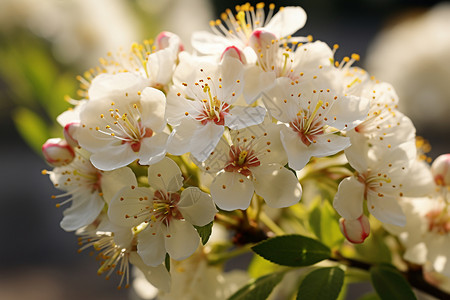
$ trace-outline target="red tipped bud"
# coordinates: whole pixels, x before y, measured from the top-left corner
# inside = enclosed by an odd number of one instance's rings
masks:
[[[244,53],[238,48],[234,46],[228,46],[224,51],[221,56],[221,61],[226,57],[232,57],[237,59],[241,61],[241,63],[246,64],[246,61]]]
[[[73,149],[66,141],[59,138],[53,138],[46,141],[42,147],[42,151],[45,158],[47,162],[51,165],[56,167],[66,165],[72,162],[75,156],[75,153]]]
[[[443,154],[436,158],[432,164],[431,169],[434,179],[437,185],[443,186],[447,186],[450,185],[450,154]]]
[[[361,215],[358,219],[348,220],[341,218],[339,221],[340,229],[343,234],[349,242],[356,244],[363,243],[365,239],[369,236],[370,232],[370,224],[368,219],[365,215]]]
[[[255,50],[256,51],[260,50],[258,49],[263,49],[263,50],[268,48],[272,45],[277,42],[277,40],[276,36],[272,33],[263,29],[256,29],[252,34],[249,39],[249,46]]]
[[[177,39],[179,42],[178,50],[179,52],[184,51],[184,47],[179,38],[176,34],[166,31],[162,31],[164,32],[159,33],[157,37],[156,38],[156,48],[157,50],[161,50],[169,47],[169,46],[171,42],[170,40],[173,39]]]
[[[76,132],[80,126],[80,125],[81,124],[73,122],[75,123],[68,123],[64,128],[63,132],[65,139],[69,145],[75,148],[76,147],[78,147],[78,142],[76,138],[75,139],[76,133]]]

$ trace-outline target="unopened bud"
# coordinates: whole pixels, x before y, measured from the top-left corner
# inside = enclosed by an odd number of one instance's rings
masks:
[[[443,186],[447,186],[450,185],[450,154],[445,154],[441,155],[435,159],[431,166],[431,171],[433,175],[435,181],[437,185]]]
[[[348,220],[341,218],[339,221],[340,229],[343,234],[349,242],[356,244],[363,243],[365,239],[369,236],[370,232],[370,224],[368,219],[365,215],[361,215],[358,219]]]
[[[246,64],[246,61],[244,53],[238,48],[234,46],[228,46],[224,51],[221,56],[221,62],[224,58],[228,57],[232,57],[237,59],[241,61],[242,64]]]
[[[277,42],[277,40],[276,36],[272,33],[263,29],[256,29],[252,34],[249,39],[249,46],[255,50],[257,52],[261,49],[266,49],[270,47]]]
[[[156,48],[157,50],[161,50],[169,47],[171,38],[172,39],[178,39],[179,41],[179,45],[178,50],[179,52],[184,51],[184,47],[179,38],[177,35],[171,32],[165,31],[162,32],[157,35],[156,40]]]
[[[64,128],[63,132],[65,139],[69,145],[75,148],[76,147],[78,147],[78,142],[76,138],[76,132],[80,126],[80,124],[75,122],[71,123],[68,123]]]
[[[75,153],[73,149],[66,141],[59,138],[53,138],[47,140],[42,147],[42,151],[45,158],[47,162],[51,165],[56,167],[66,165],[72,162],[75,156]]]

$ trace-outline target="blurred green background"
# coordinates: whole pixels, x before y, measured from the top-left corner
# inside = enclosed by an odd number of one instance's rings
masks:
[[[221,12],[243,2],[239,1],[177,0],[0,0],[0,131],[2,137],[0,151],[0,235],[2,239],[0,250],[0,299],[124,299],[128,291],[115,291],[115,284],[96,276],[97,263],[87,253],[77,254],[77,242],[75,236],[58,228],[63,210],[55,208],[51,195],[56,192],[47,177],[40,174],[41,169],[48,168],[41,157],[40,148],[47,138],[61,136],[62,131],[54,119],[70,105],[64,100],[65,94],[77,99],[76,91],[79,85],[74,77],[97,65],[98,58],[122,46],[126,48],[134,42],[153,37],[162,30],[173,31],[182,37],[185,47],[190,51],[189,38],[193,30],[209,30],[208,21],[217,18]],[[450,66],[444,64],[450,60],[433,51],[434,41],[415,27],[405,31],[417,36],[421,45],[429,47],[430,59],[426,48],[418,59],[413,56],[418,47],[408,40],[401,42],[402,34],[397,39],[404,48],[389,50],[390,42],[382,40],[382,32],[387,32],[402,23],[418,20],[440,1],[419,0],[305,0],[301,1],[275,1],[276,6],[301,5],[309,15],[306,25],[298,34],[311,35],[330,44],[339,43],[338,59],[353,53],[359,53],[362,59],[358,65],[365,68],[371,66],[380,80],[397,82],[406,92],[398,90],[400,97],[405,94],[405,112],[422,102],[435,109],[430,112],[421,108],[417,114],[410,116],[416,124],[418,134],[429,140],[433,147],[430,156],[434,157],[449,151],[450,118],[438,118],[449,113],[450,93],[449,88]],[[428,30],[436,31],[442,47],[450,53],[450,23],[443,22]],[[393,53],[397,50],[399,58],[410,54],[412,63],[404,62],[404,66],[395,66],[396,55],[379,57],[379,53]],[[420,82],[427,93],[419,94],[416,82]],[[392,77],[400,67],[406,76]],[[434,10],[445,11],[449,7],[443,6]],[[412,98],[417,95],[421,96],[418,101]],[[420,65],[414,69],[409,68],[416,64]],[[260,1],[249,1],[254,4]]]

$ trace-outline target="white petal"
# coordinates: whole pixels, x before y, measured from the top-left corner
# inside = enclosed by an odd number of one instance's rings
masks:
[[[280,134],[280,138],[282,142],[284,148],[288,157],[288,162],[290,167],[295,170],[301,170],[309,161],[311,157],[311,154],[307,146],[301,141],[299,137],[294,131],[286,127],[281,130]]]
[[[396,197],[387,194],[383,194],[383,196],[378,195],[378,193],[374,191],[368,190],[367,193],[367,206],[370,213],[375,217],[382,222],[391,224],[399,226],[405,226],[406,222],[406,217]]]
[[[337,100],[333,104],[327,114],[330,120],[328,123],[331,126],[341,130],[347,130],[351,129],[355,127],[366,119],[368,111],[370,106],[367,98],[353,96],[352,94],[348,96],[339,96]],[[336,117],[336,120],[333,118]]]
[[[120,95],[121,99],[127,99],[127,101],[133,101],[138,99],[137,91],[142,91],[146,85],[148,87],[148,80],[142,77],[135,73],[129,72],[123,72],[125,73],[109,74],[101,74],[95,77],[91,84],[88,92],[90,100],[106,97],[112,97],[113,99]],[[128,94],[128,96],[124,95]]]
[[[143,138],[141,141],[141,147],[138,155],[139,159],[139,163],[142,165],[150,165],[159,162],[165,156],[169,137],[166,133],[162,132],[163,133],[158,133],[153,136],[149,138]]]
[[[275,76],[274,72],[264,72],[260,67],[256,66],[251,66],[245,70],[244,76],[244,80],[245,84],[243,93],[245,99],[248,104],[252,104],[256,100],[261,97],[261,95],[263,88],[267,88],[275,82]],[[264,77],[270,79],[266,82],[264,82]],[[266,75],[270,75],[271,79],[270,77]]]
[[[166,124],[165,119],[165,108],[166,98],[163,92],[159,90],[149,87],[142,90],[140,103],[141,105],[141,111],[142,125],[143,125],[157,132],[161,132],[164,128]]]
[[[129,144],[122,144],[115,146],[111,146],[102,150],[91,155],[90,159],[92,164],[97,168],[104,171],[108,171],[120,168],[126,166],[132,162],[137,159],[137,153],[132,150]]]
[[[335,154],[338,152],[347,148],[350,146],[350,138],[341,136],[334,134],[329,134],[327,135],[320,135],[315,138],[316,142],[308,146],[311,156],[323,157]]]
[[[200,162],[193,158],[194,163],[198,165],[203,171],[211,173],[216,173],[223,169],[228,162],[230,158],[229,151],[230,153],[230,145],[228,141],[223,137],[222,137],[214,150],[210,155],[204,162]]]
[[[229,127],[229,128],[233,130],[240,129],[250,126],[260,124],[263,122],[266,112],[265,108],[258,106],[254,107],[234,106],[230,111],[230,115],[225,116],[225,125]]]
[[[181,155],[191,151],[191,143],[193,140],[193,136],[196,131],[201,129],[202,124],[190,118],[188,119],[184,119],[179,126],[175,127],[172,132],[173,136],[169,142],[167,150],[170,154],[175,155]]]
[[[214,78],[216,82],[217,86],[223,86],[220,88],[216,89],[218,99],[224,102],[231,104],[235,102],[242,93],[244,86],[244,70],[243,65],[238,59],[231,57],[224,57],[220,65],[219,70],[219,75],[211,74],[209,75],[215,75]]]
[[[161,265],[164,260],[166,255],[166,251],[163,232],[159,229],[156,233],[148,227],[146,229],[140,232],[138,236],[138,240],[137,251],[140,256],[145,264],[151,266],[155,267]]]
[[[181,213],[186,221],[196,226],[204,226],[214,220],[214,217],[217,212],[217,210],[212,199],[210,195],[203,192],[197,187],[187,187],[181,194],[181,198],[178,204],[178,208]]]
[[[415,160],[404,179],[402,182],[402,187],[401,189],[406,197],[419,197],[428,195],[432,193],[435,188],[434,180],[428,164],[424,161],[419,160]]]
[[[198,51],[203,54],[219,54],[224,51],[226,47],[231,45],[230,41],[225,38],[221,36],[216,35],[206,31],[197,31],[192,34],[191,41],[193,47]]]
[[[103,172],[101,176],[101,188],[105,201],[109,204],[114,195],[122,188],[125,186],[133,186],[131,185],[137,186],[137,182],[136,177],[134,173],[131,169],[127,167],[123,167],[112,171]]]
[[[279,11],[278,11],[264,28],[269,31],[275,34],[279,38],[285,37],[293,34],[304,26],[306,22],[307,17],[305,11],[300,7],[286,7]]]
[[[213,200],[219,208],[229,211],[237,209],[246,209],[249,207],[254,191],[253,183],[246,177],[241,174],[234,172],[224,172],[217,175],[217,176],[212,183],[210,189]]]
[[[132,227],[140,224],[148,219],[150,215],[149,207],[152,207],[153,193],[151,189],[147,188],[131,186],[126,186],[117,192],[111,201],[108,210],[108,216],[112,223],[119,226],[128,227]]]
[[[181,88],[175,86],[172,87],[167,96],[166,118],[169,124],[176,126],[180,124],[183,120],[187,119],[192,120],[192,116],[195,116],[198,111],[202,109],[200,104],[196,101],[189,100],[184,97],[184,93]],[[187,111],[188,115],[185,115]]]
[[[331,61],[333,60],[333,52],[327,44],[321,41],[315,41],[313,42],[307,43],[300,46],[295,50],[294,57],[294,70],[306,74],[308,71],[317,72],[318,65],[323,67],[331,65]]]
[[[252,170],[254,176],[253,185],[254,183],[255,192],[264,199],[269,206],[275,208],[287,207],[297,203],[300,201],[302,193],[302,189],[300,184],[294,173],[291,171],[278,164],[272,164],[270,165],[263,165]]]
[[[167,229],[167,234],[165,237],[165,247],[171,258],[177,260],[181,260],[186,258],[193,254],[198,247],[200,240],[199,236],[197,232],[193,226],[189,223],[185,221],[176,220],[172,220],[169,225]]]
[[[337,212],[344,218],[349,220],[353,220],[358,218],[362,215],[363,211],[363,206],[365,185],[357,180],[358,179],[352,176],[343,179],[339,185],[338,190],[335,196],[334,200],[333,205]]]
[[[181,171],[177,164],[171,159],[166,157],[159,162],[150,166],[148,170],[148,184],[156,190],[160,190],[173,193],[179,191],[183,184],[183,179]]]
[[[167,270],[166,267],[162,264],[155,267],[149,266],[145,264],[140,256],[135,252],[131,252],[129,256],[130,263],[137,267],[143,274],[149,283],[150,282],[153,286],[165,292],[170,292],[171,280],[170,274]]]
[[[86,100],[82,100],[78,101],[76,106],[72,109],[67,110],[57,116],[57,120],[59,124],[63,127],[70,123],[78,123],[80,120],[79,114],[81,110],[82,107],[88,103],[88,101]]]
[[[351,146],[345,149],[344,153],[347,159],[352,167],[359,172],[365,172],[368,168],[367,159],[366,159],[368,151],[367,139],[363,135],[351,132],[350,136],[351,140]]]
[[[270,88],[267,88],[265,92],[262,95],[262,101],[267,109],[270,116],[282,122],[287,123],[293,121],[297,117],[296,115],[300,108],[299,104],[297,100],[298,99],[292,100],[290,95],[294,93],[296,96],[298,93],[298,89],[292,90],[294,88],[291,84],[292,80],[286,77],[282,77],[276,79]]]
[[[175,65],[176,56],[178,49],[166,48],[153,53],[148,56],[147,69],[149,76],[151,79],[151,86],[162,85],[167,85],[171,81]]]
[[[202,161],[206,160],[206,159],[214,149],[218,143],[224,131],[224,126],[217,125],[212,122],[208,122],[207,124],[202,126],[198,129],[197,129],[192,137],[191,143],[190,150],[192,154],[197,160]]]
[[[73,231],[90,224],[98,217],[105,204],[103,200],[97,193],[93,193],[87,198],[80,199],[73,201],[71,207],[65,210],[63,213],[64,216],[60,224],[61,227],[66,231]]]

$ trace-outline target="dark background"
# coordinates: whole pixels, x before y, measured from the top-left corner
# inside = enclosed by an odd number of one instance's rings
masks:
[[[126,292],[115,290],[116,282],[108,282],[96,275],[97,263],[85,253],[78,254],[76,237],[71,233],[64,232],[59,226],[63,209],[56,209],[51,196],[56,192],[48,178],[40,174],[41,169],[49,168],[39,155],[28,148],[16,131],[10,117],[11,111],[14,107],[11,100],[3,97],[0,115],[0,251],[0,299],[97,299],[124,299]],[[358,64],[364,68],[364,59],[367,47],[377,32],[394,21],[398,15],[413,11],[419,11],[431,6],[439,1],[347,0],[331,1],[315,0],[313,1],[276,1],[276,6],[300,5],[306,10],[308,17],[306,25],[300,32],[301,35],[313,35],[314,39],[322,40],[330,44],[338,43],[340,48],[337,54],[338,58],[355,52],[361,54],[362,61]],[[430,140],[433,146],[432,158],[449,150],[448,128],[432,129],[420,128],[417,133]],[[221,1],[214,1],[216,17],[227,8],[234,9],[234,5],[243,3],[239,1]],[[8,88],[0,77],[0,91]],[[348,299],[356,299],[354,294]],[[249,1],[254,4],[260,1]]]

